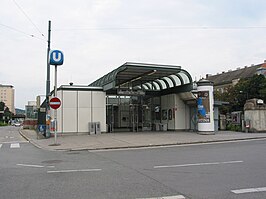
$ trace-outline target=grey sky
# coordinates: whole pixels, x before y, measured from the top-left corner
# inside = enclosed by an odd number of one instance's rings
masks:
[[[48,20],[52,20],[52,49],[58,49],[63,51],[65,56],[65,64],[58,68],[58,85],[67,84],[71,81],[75,84],[86,85],[126,62],[141,62],[180,65],[190,73],[194,79],[209,73],[213,74],[248,65],[262,63],[266,57],[266,31],[266,1],[262,0],[136,0],[48,0],[44,1],[28,0],[1,0],[0,15],[0,42],[1,46],[0,61],[0,83],[14,85],[16,91],[15,96],[15,106],[23,109],[27,101],[35,100],[36,95],[45,94],[47,37]],[[53,73],[54,69],[52,66],[51,89],[53,85]]]

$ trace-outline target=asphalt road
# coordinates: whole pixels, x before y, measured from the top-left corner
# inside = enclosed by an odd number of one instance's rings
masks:
[[[182,146],[162,148],[128,150],[64,152],[45,151],[35,147],[21,138],[16,127],[1,127],[0,132],[0,199],[20,198],[45,199],[49,198],[68,199],[78,198],[107,199],[115,199],[158,198],[166,196],[171,199],[178,198],[203,199],[249,199],[266,198],[266,141],[262,140],[228,143]]]

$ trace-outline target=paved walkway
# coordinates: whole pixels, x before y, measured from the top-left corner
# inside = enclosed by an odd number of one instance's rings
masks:
[[[266,138],[266,133],[247,133],[227,131],[219,131],[212,135],[203,135],[193,132],[157,132],[119,133],[105,133],[98,135],[58,135],[57,140],[58,146],[52,146],[54,143],[54,137],[46,139],[42,139],[37,137],[37,133],[32,130],[21,129],[20,134],[36,146],[42,149],[51,150],[91,150],[108,149],[131,148],[148,147],[155,146],[176,145],[185,144],[202,143],[223,141],[244,140],[249,139],[253,139]]]

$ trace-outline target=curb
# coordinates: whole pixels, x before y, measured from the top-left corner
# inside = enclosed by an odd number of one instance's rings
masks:
[[[20,135],[30,143],[37,148],[44,150],[51,151],[56,151],[56,149],[51,149],[42,147],[36,143],[35,143],[33,139],[29,139],[22,131],[22,129],[19,130]]]
[[[48,146],[49,147],[43,147],[37,144],[33,139],[29,139],[25,134],[24,135],[21,128],[19,131],[19,132],[21,136],[32,144],[37,148],[44,150],[51,151],[95,151],[106,150],[133,149],[141,149],[159,147],[164,147],[179,146],[186,145],[205,144],[209,143],[211,144],[224,142],[228,142],[228,143],[237,141],[252,140],[266,139],[266,136],[262,137],[239,138],[229,139],[217,140],[197,141],[179,143],[161,144],[151,144],[147,145],[131,146],[104,147],[96,148],[83,147],[81,148],[70,148],[56,149],[52,149]]]
[[[205,144],[210,143],[210,144],[226,142],[230,143],[231,142],[249,140],[255,140],[266,139],[266,137],[258,137],[254,138],[240,138],[232,139],[218,140],[204,141],[186,142],[182,143],[164,144],[145,145],[135,146],[116,147],[111,147],[93,148],[84,148],[60,149],[54,149],[57,151],[83,151],[87,150],[90,151],[107,150],[132,149],[141,149],[157,147],[168,147],[175,146],[190,145],[201,144]]]

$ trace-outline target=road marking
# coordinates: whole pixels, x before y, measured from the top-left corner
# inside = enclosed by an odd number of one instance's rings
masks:
[[[20,143],[29,143],[29,141],[9,141],[7,142],[0,142],[2,144],[7,144]]]
[[[10,148],[20,148],[20,144],[18,143],[12,143],[10,146]]]
[[[0,144],[0,149],[2,146],[2,144]]]
[[[159,197],[145,198],[136,198],[139,199],[184,199],[186,198],[182,195],[177,195],[175,196],[167,196]]]
[[[259,188],[250,188],[244,189],[232,190],[230,191],[236,194],[250,193],[259,192],[266,192],[266,187],[261,187]]]
[[[36,165],[22,164],[15,164],[18,166],[31,167],[40,168],[44,168],[45,166],[40,165]]]
[[[168,165],[154,166],[155,170],[157,168],[169,168],[182,167],[197,166],[213,165],[228,164],[243,163],[243,161],[228,161],[224,162],[215,162],[199,163],[188,164],[172,165]]]
[[[48,165],[50,166],[38,165],[24,164],[15,164],[18,166],[30,167],[39,168],[44,168],[45,167],[49,168],[53,168],[56,166]]]
[[[64,173],[79,172],[89,172],[96,171],[100,171],[103,169],[81,169],[79,170],[63,170],[51,171],[47,171],[47,173]]]

